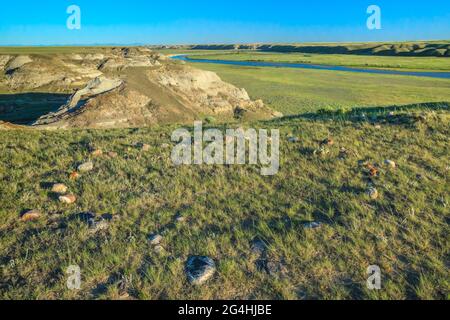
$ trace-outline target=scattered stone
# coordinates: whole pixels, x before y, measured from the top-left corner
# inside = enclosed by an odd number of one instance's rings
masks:
[[[288,142],[292,143],[296,143],[300,142],[300,138],[296,137],[288,137]]]
[[[72,204],[76,202],[76,196],[72,194],[70,194],[68,195],[60,196],[59,199],[60,202],[67,204]]]
[[[78,166],[78,171],[83,172],[88,172],[93,170],[94,166],[93,162],[89,161],[89,162],[84,163]]]
[[[163,238],[161,235],[157,234],[153,234],[149,236],[149,238],[150,244],[156,246],[160,244]]]
[[[185,269],[189,282],[193,285],[200,285],[204,283],[208,280],[214,275],[216,271],[216,267],[215,263],[211,258],[204,256],[192,256],[188,258]]]
[[[367,192],[368,196],[373,200],[374,200],[378,199],[379,195],[379,194],[376,188],[372,187],[370,187]]]
[[[388,115],[390,117],[394,117],[395,115],[395,113],[393,112],[389,112]]]
[[[89,219],[88,221],[90,233],[96,233],[101,231],[106,230],[109,228],[109,224],[106,220],[102,219],[98,220],[93,219]]]
[[[330,146],[334,145],[334,140],[332,138],[328,138],[324,140],[320,143],[320,146]]]
[[[95,213],[89,212],[85,212],[78,214],[78,219],[83,222],[87,224],[88,224],[89,231],[93,234],[103,230],[106,230],[109,226],[109,224],[107,220],[102,217],[104,216],[98,217]]]
[[[54,184],[51,191],[54,193],[59,194],[63,194],[67,193],[68,188],[64,184],[58,183],[59,184]]]
[[[161,245],[157,245],[154,247],[154,251],[159,254],[162,254],[165,250]]]
[[[113,158],[117,158],[118,157],[118,153],[114,152],[108,152],[108,157]]]
[[[266,263],[266,270],[269,275],[274,276],[283,275],[287,273],[287,270],[285,264],[279,261],[269,260]]]
[[[382,128],[381,125],[375,125],[374,128],[377,129],[381,129]]]
[[[92,151],[91,154],[93,157],[99,157],[103,155],[103,151],[100,149],[99,149]]]
[[[166,143],[163,143],[161,146],[161,148],[165,149],[170,148],[170,145]]]
[[[128,300],[130,297],[129,292],[128,294],[129,281],[127,277],[122,276],[122,279],[118,282],[117,287],[119,296],[119,300]]]
[[[384,164],[385,162],[385,166],[386,165],[393,169],[397,168],[396,167],[396,163],[394,161],[390,160],[385,160]]]
[[[81,175],[77,172],[75,171],[73,172],[69,175],[69,179],[73,181],[78,179],[80,176]]]
[[[303,223],[303,228],[308,229],[314,229],[319,228],[321,227],[321,223],[319,222],[309,222],[304,224]]]
[[[140,144],[141,151],[146,152],[150,150],[150,145],[146,144]]]
[[[175,217],[175,221],[178,223],[184,223],[187,219],[186,217],[180,214]]]
[[[254,255],[258,256],[262,256],[265,252],[267,250],[267,246],[265,242],[259,239],[255,239],[252,244],[251,246],[251,250]]]
[[[41,214],[39,211],[35,210],[31,210],[26,212],[21,216],[21,221],[25,222],[38,220],[41,216]]]
[[[378,176],[379,172],[377,168],[373,165],[371,164],[367,164],[366,167],[368,170],[368,175],[372,177],[374,177]]]
[[[313,154],[316,156],[324,156],[330,153],[330,150],[324,146],[321,146],[321,147],[315,150],[314,150]]]
[[[348,150],[342,147],[339,152],[339,159],[343,160],[347,158],[348,156]]]

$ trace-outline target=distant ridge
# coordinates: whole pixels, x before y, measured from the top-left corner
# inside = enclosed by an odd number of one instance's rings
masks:
[[[367,43],[361,44],[357,43],[341,44],[336,43],[330,44],[235,44],[212,44],[208,45],[152,46],[152,48],[167,49],[205,50],[253,50],[269,52],[293,52],[317,54],[345,54],[366,55],[389,56],[446,57],[450,57],[450,41],[444,41],[418,42],[384,43]]]

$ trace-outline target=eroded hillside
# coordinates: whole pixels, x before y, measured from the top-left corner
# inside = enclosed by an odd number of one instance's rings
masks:
[[[49,96],[39,96],[41,105],[50,106],[52,101],[56,106],[46,112],[36,112],[35,119],[26,124],[48,128],[104,128],[146,126],[171,122],[184,122],[211,116],[221,119],[233,119],[238,111],[246,117],[253,119],[261,119],[270,118],[277,115],[260,101],[252,101],[246,91],[224,82],[214,73],[195,69],[180,62],[172,61],[165,56],[144,48],[99,48],[97,53],[77,54],[51,54],[5,55],[0,56],[0,87],[9,94],[0,100],[0,115],[23,113],[29,114],[38,109],[33,103],[39,93],[46,92]]]

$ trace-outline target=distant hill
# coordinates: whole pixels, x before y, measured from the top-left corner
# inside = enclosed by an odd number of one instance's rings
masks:
[[[436,42],[412,42],[390,43],[356,43],[342,44],[338,43],[316,44],[223,44],[201,45],[175,46],[160,46],[156,48],[199,50],[254,50],[270,52],[292,52],[322,54],[344,54],[367,55],[392,56],[403,56],[446,57],[450,57],[450,41],[442,41]]]

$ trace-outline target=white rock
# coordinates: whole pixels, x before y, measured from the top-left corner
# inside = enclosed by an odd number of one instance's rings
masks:
[[[396,167],[396,163],[394,161],[390,160],[385,160],[384,164],[385,162],[385,166],[386,165],[393,169],[397,168]]]
[[[315,222],[309,222],[307,223],[306,223],[302,226],[306,229],[315,229],[320,227],[321,225],[321,223]]]
[[[78,171],[83,172],[87,172],[93,170],[94,166],[92,162],[89,161],[89,162],[84,163],[78,166]]]
[[[188,278],[189,282],[194,285],[200,285],[204,283],[208,280],[215,274],[216,270],[215,262],[211,258],[204,256],[192,256],[187,261],[185,270]]]
[[[64,194],[67,193],[68,187],[63,184],[59,183],[58,184],[54,184],[51,191],[54,193],[60,194]]]
[[[367,193],[369,197],[373,200],[376,200],[379,196],[379,194],[376,188],[371,187],[371,188],[368,189]]]
[[[66,204],[72,204],[76,202],[76,196],[74,195],[64,195],[59,197],[59,201]]]
[[[153,234],[149,236],[149,238],[150,244],[155,246],[160,244],[163,238],[161,235],[157,234]]]

